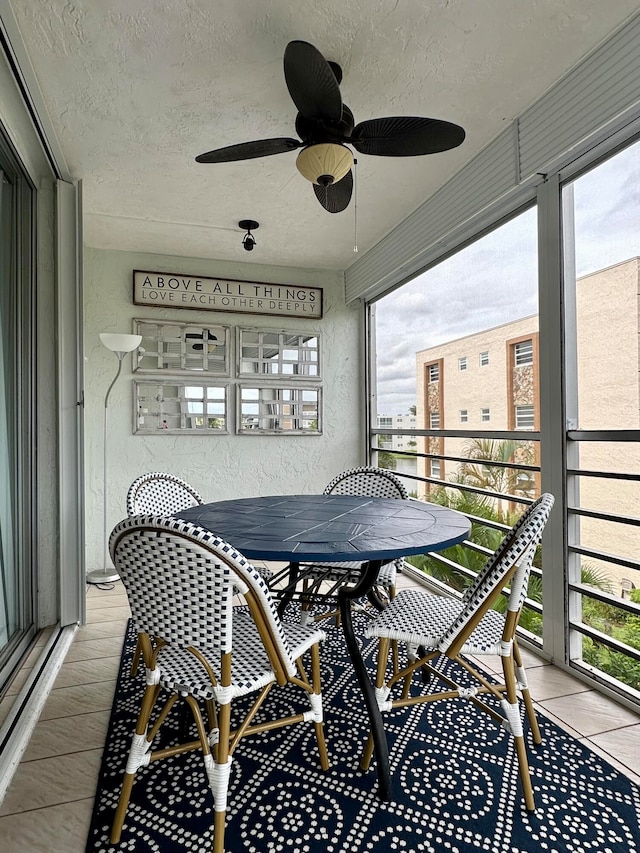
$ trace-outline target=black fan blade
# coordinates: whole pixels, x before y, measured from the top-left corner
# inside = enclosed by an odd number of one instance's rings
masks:
[[[316,48],[307,42],[296,40],[287,45],[284,55],[284,72],[286,84],[291,97],[299,112],[304,118],[319,119],[327,123],[339,123],[342,115],[342,100],[338,83],[335,75],[328,62]]]
[[[325,186],[313,184],[314,193],[322,206],[330,213],[338,213],[344,211],[347,207],[351,199],[353,187],[353,176],[350,170],[339,182]]]
[[[462,127],[452,123],[435,119],[407,116],[405,117],[384,117],[361,122],[354,129],[349,141],[359,153],[383,156],[410,156],[430,154],[448,150],[461,144],[466,136]]]
[[[220,163],[257,158],[286,152],[302,147],[303,143],[295,139],[289,138],[272,138],[233,145],[214,150],[200,155],[195,158],[197,163]]]

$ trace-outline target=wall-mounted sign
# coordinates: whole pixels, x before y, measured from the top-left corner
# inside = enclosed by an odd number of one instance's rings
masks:
[[[285,316],[313,319],[322,317],[322,289],[296,285],[272,284],[169,273],[133,270],[133,300],[136,305],[155,306],[240,313]]]

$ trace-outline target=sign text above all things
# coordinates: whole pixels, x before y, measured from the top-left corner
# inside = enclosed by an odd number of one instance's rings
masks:
[[[168,273],[133,270],[133,302],[137,305],[271,315],[315,319],[322,317],[323,301],[323,289],[289,284],[274,284]]]

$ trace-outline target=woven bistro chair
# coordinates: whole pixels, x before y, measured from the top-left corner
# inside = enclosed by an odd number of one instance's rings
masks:
[[[133,481],[128,490],[126,501],[126,510],[129,517],[145,514],[161,517],[174,517],[179,511],[194,506],[203,504],[204,500],[195,488],[185,481],[174,475],[163,472],[152,472],[140,476]],[[138,668],[142,650],[139,640],[134,654],[131,670],[131,676],[136,675]],[[272,573],[267,567],[257,567],[257,571],[267,580],[272,577]]]
[[[408,500],[408,493],[400,480],[388,470],[370,466],[362,466],[344,471],[331,480],[324,490],[324,495],[341,494],[400,499]],[[347,583],[355,583],[359,579],[362,561],[345,561],[318,565],[306,565],[302,567],[305,591],[309,592],[324,581]],[[396,594],[396,577],[403,564],[402,557],[381,565],[373,590],[373,600],[379,605],[384,601],[393,599]],[[335,611],[328,614],[324,613],[314,618],[321,619],[335,615],[337,620],[340,612]],[[309,618],[308,611],[302,609],[302,622]]]
[[[554,502],[553,496],[544,493],[519,519],[460,600],[412,589],[400,591],[395,599],[365,627],[365,637],[379,637],[376,694],[381,711],[439,700],[467,698],[501,724],[514,738],[526,807],[531,812],[535,808],[517,692],[521,691],[534,743],[541,744],[541,737],[515,633],[527,592],[527,586],[535,553]],[[462,655],[496,655],[500,657],[504,682],[496,686]],[[411,677],[416,670],[421,670],[447,685],[444,691],[415,696],[409,696]],[[441,656],[457,662],[478,685],[473,687],[461,686],[431,663]],[[389,647],[392,642],[407,643],[409,661],[407,666],[387,677]],[[506,613],[490,609],[507,585],[509,588]],[[371,759],[373,744],[369,736],[360,768],[367,769]],[[501,711],[481,699],[482,694],[498,700]],[[392,698],[392,689],[402,681],[403,687],[400,697]]]
[[[152,472],[139,476],[129,487],[126,500],[126,510],[129,517],[144,514],[150,514],[160,516],[172,516],[178,511],[189,507],[203,504],[204,500],[198,492],[189,484],[176,476],[162,472]]]
[[[170,517],[180,510],[190,507],[203,504],[204,500],[194,487],[185,481],[176,476],[163,472],[151,472],[140,476],[133,481],[128,490],[126,500],[126,510],[129,517],[145,514],[163,517]],[[132,677],[137,674],[142,650],[140,637],[132,660],[131,673]]]
[[[210,532],[178,519],[137,516],[118,523],[110,537],[110,554],[126,588],[133,619],[141,638],[146,672],[146,687],[126,766],[121,794],[112,827],[111,843],[119,843],[136,771],[152,761],[200,748],[214,801],[214,853],[223,853],[227,799],[232,757],[242,738],[287,725],[310,722],[314,725],[322,769],[329,768],[324,736],[318,645],[326,635],[315,627],[281,622],[263,578],[241,554]],[[192,711],[198,734],[196,741],[157,750],[151,746],[171,707],[181,697]],[[277,720],[260,721],[255,717],[273,686],[296,685],[306,696],[308,709]],[[253,693],[257,695],[247,714],[231,729],[231,710],[235,699]],[[232,606],[237,589],[244,594],[249,611]],[[169,694],[152,723],[151,719],[162,690]],[[311,676],[307,675],[301,657],[310,652]],[[207,727],[199,708],[202,701],[206,709]],[[152,645],[150,637],[160,638]]]

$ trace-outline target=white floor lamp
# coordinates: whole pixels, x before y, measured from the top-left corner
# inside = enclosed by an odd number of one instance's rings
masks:
[[[141,335],[105,333],[100,333],[100,339],[104,346],[113,351],[118,359],[118,367],[114,378],[108,388],[104,400],[104,425],[103,448],[104,469],[103,476],[104,480],[103,533],[103,568],[91,572],[86,575],[86,581],[93,584],[112,583],[120,579],[114,568],[108,566],[107,511],[107,469],[108,403],[110,393],[120,375],[124,356],[138,347],[142,339]]]

